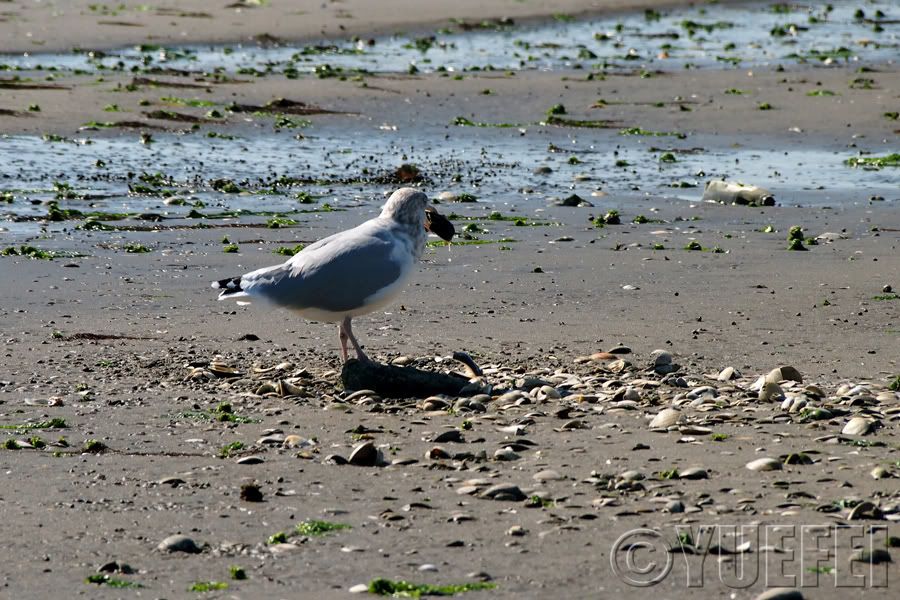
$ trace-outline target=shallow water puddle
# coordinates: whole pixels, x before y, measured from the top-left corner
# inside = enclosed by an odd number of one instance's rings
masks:
[[[870,2],[812,3],[805,6],[790,4],[713,5],[637,13],[580,21],[559,14],[557,20],[534,25],[499,25],[465,31],[455,24],[434,34],[404,35],[365,41],[324,42],[309,45],[243,46],[191,46],[164,48],[149,45],[104,52],[81,51],[55,54],[0,55],[0,70],[127,71],[136,73],[167,69],[250,75],[316,73],[321,77],[352,76],[361,72],[455,72],[471,70],[571,69],[640,71],[646,69],[721,68],[731,65],[748,66],[803,63],[821,64],[861,61],[886,61],[896,59],[900,45],[897,4],[879,0]]]
[[[764,139],[741,148],[717,147],[701,136],[678,139],[622,136],[616,131],[594,130],[586,134],[550,127],[520,131],[470,128],[419,128],[410,133],[376,130],[365,136],[352,136],[341,127],[323,127],[303,140],[272,133],[230,141],[188,136],[160,135],[152,145],[142,145],[135,136],[52,143],[33,136],[7,136],[0,147],[0,192],[7,201],[0,203],[0,213],[10,231],[38,231],[39,220],[58,209],[57,220],[78,224],[91,215],[113,226],[154,226],[152,220],[179,226],[214,225],[225,222],[284,228],[316,218],[319,212],[363,206],[376,211],[381,193],[402,185],[386,178],[402,163],[416,164],[426,178],[425,187],[434,197],[442,190],[471,193],[478,202],[470,206],[487,211],[512,204],[527,212],[544,206],[553,198],[576,194],[601,206],[623,193],[641,193],[665,203],[673,198],[700,200],[705,181],[715,178],[738,180],[770,188],[779,203],[830,203],[833,192],[850,190],[851,201],[863,202],[876,195],[896,202],[893,170],[871,171],[844,166],[847,154],[800,146],[769,150]]]

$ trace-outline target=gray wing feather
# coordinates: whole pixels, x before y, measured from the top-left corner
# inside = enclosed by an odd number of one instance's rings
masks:
[[[392,256],[393,245],[388,232],[351,230],[324,239],[306,248],[284,264],[259,270],[242,277],[242,288],[250,295],[263,297],[276,304],[295,310],[310,308],[335,312],[349,311],[361,307],[366,299],[395,281],[402,274],[402,266]]]

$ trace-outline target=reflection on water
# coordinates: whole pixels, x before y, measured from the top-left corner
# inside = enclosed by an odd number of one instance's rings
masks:
[[[867,2],[813,2],[809,4],[717,5],[677,8],[578,21],[560,15],[553,21],[532,26],[488,24],[483,28],[461,32],[458,23],[433,34],[303,45],[249,46],[189,46],[164,48],[145,46],[117,51],[22,55],[0,55],[0,62],[10,68],[80,70],[91,72],[114,69],[134,72],[157,68],[250,75],[269,73],[296,74],[318,70],[324,76],[357,71],[384,72],[431,71],[550,69],[644,69],[723,68],[731,65],[752,66],[808,62],[816,64],[895,60],[900,52],[897,4],[879,0]]]
[[[486,210],[509,202],[534,207],[546,205],[548,198],[576,193],[588,199],[596,189],[614,195],[641,193],[665,203],[675,198],[699,200],[705,180],[719,177],[761,185],[773,191],[780,202],[833,203],[833,193],[843,191],[847,200],[863,202],[874,194],[896,201],[895,174],[891,170],[869,171],[843,166],[846,154],[798,146],[765,150],[765,140],[741,148],[708,146],[701,135],[685,139],[623,137],[608,129],[575,133],[555,127],[531,129],[524,135],[515,130],[464,128],[421,128],[407,132],[372,130],[362,137],[340,127],[317,127],[317,135],[298,140],[287,134],[265,133],[247,139],[217,140],[196,136],[160,135],[154,144],[142,145],[133,137],[98,138],[86,143],[66,142],[52,143],[30,136],[6,137],[0,145],[0,190],[12,194],[12,203],[0,203],[0,214],[13,221],[47,215],[47,202],[56,199],[60,208],[109,213],[155,213],[167,219],[196,219],[229,211],[251,211],[237,218],[258,222],[272,218],[272,213],[295,214],[301,210],[321,210],[324,204],[337,208],[369,203],[397,185],[381,178],[405,162],[416,164],[427,178],[426,189],[433,195],[447,189],[472,192]],[[298,192],[315,196],[315,203],[303,204],[297,199]]]

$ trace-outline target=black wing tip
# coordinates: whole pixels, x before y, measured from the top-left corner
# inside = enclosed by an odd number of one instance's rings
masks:
[[[213,288],[222,290],[219,296],[225,296],[237,293],[243,291],[241,287],[241,277],[232,277],[217,281],[212,284]]]

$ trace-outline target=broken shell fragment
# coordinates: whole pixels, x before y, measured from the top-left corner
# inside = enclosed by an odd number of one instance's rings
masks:
[[[756,186],[721,180],[710,180],[706,185],[702,199],[703,201],[727,204],[758,206],[774,206],[775,202],[774,195],[766,189]]]

